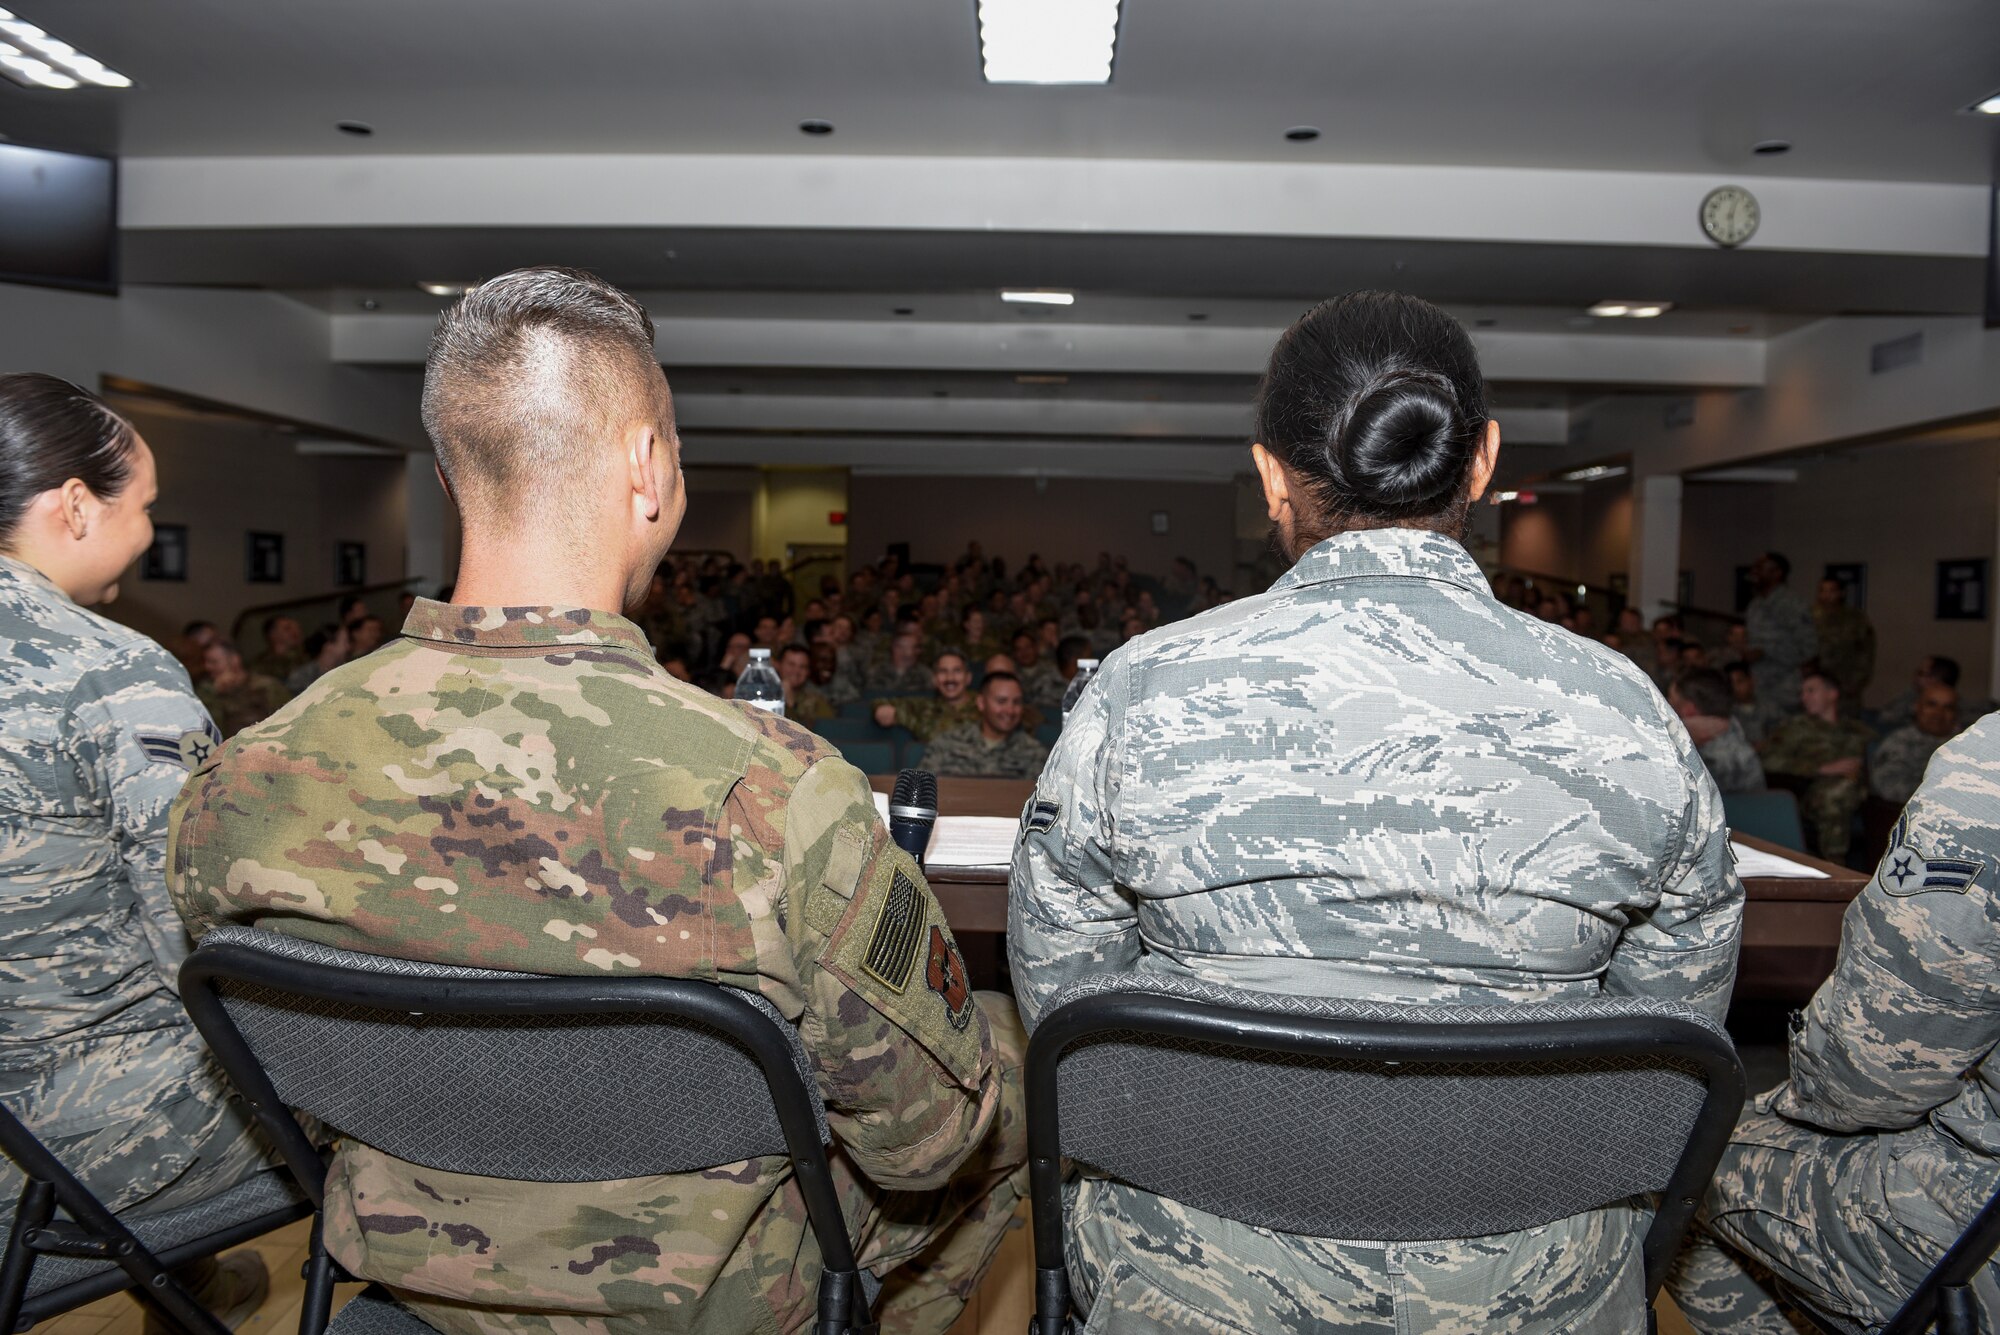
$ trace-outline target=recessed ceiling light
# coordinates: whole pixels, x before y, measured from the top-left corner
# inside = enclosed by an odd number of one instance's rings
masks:
[[[987,83],[1101,85],[1110,82],[1120,21],[1120,0],[977,0],[984,75]]]
[[[1075,296],[1073,292],[1050,290],[1003,290],[1000,294],[1002,301],[1010,303],[1066,307],[1074,304]]]
[[[831,135],[836,127],[829,121],[815,118],[802,121],[799,125],[799,130],[806,135],[820,137]]]
[[[0,74],[23,87],[70,91],[84,86],[115,89],[131,88],[132,80],[5,9],[0,9]]]
[[[2000,93],[1996,93],[1973,105],[1969,110],[1976,113],[1990,115],[2000,116]]]
[[[1322,132],[1316,127],[1300,125],[1289,128],[1283,133],[1286,140],[1294,142],[1309,142],[1318,139]]]
[[[1587,482],[1623,476],[1629,471],[1623,466],[1600,465],[1576,469],[1559,475],[1560,480],[1575,482]]]
[[[1757,142],[1752,147],[1753,154],[1764,156],[1773,156],[1780,155],[1790,152],[1793,146],[1790,141],[1781,139],[1771,139]]]
[[[472,285],[465,283],[435,282],[421,282],[416,285],[427,294],[440,297],[455,297],[463,295]]]
[[[358,137],[372,136],[374,129],[370,124],[350,120],[337,122],[335,128],[342,133]]]
[[[1589,315],[1601,318],[1634,318],[1641,319],[1656,318],[1672,308],[1673,302],[1625,299],[1603,301],[1589,308]]]

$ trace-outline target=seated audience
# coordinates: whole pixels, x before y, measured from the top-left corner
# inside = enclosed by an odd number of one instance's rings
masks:
[[[1694,1238],[1668,1281],[1675,1303],[1701,1335],[1745,1335],[1815,1329],[1786,1315],[1787,1298],[1796,1295],[1826,1316],[1878,1331],[1990,1198],[2000,1178],[2000,968],[2000,865],[1994,832],[2000,828],[2000,717],[1988,718],[1938,752],[1867,887],[1846,912],[1837,966],[1791,1029],[1789,1079],[1747,1108],[1701,1206]],[[1994,1268],[1977,1283],[1979,1304],[1992,1311]]]
[[[878,697],[898,697],[919,695],[931,689],[934,681],[933,672],[921,662],[922,635],[913,623],[898,626],[890,641],[886,658],[865,676],[864,683],[865,694]]]
[[[1893,730],[1914,721],[1916,704],[1923,691],[1934,685],[1948,686],[1956,690],[1960,685],[1961,669],[1956,659],[1941,655],[1931,655],[1919,661],[1911,686],[1906,688],[1875,716],[1875,721],[1881,730]],[[1960,729],[1968,727],[1995,708],[1995,701],[1960,694],[1958,724]]]
[[[1470,338],[1447,312],[1408,296],[1364,292],[1319,305],[1280,339],[1259,395],[1252,455],[1290,570],[1268,591],[1146,635],[1111,656],[1066,723],[1022,826],[1010,882],[1008,946],[1020,1007],[1032,1026],[1064,986],[1091,975],[1158,972],[1295,995],[1495,1005],[1614,996],[1682,1000],[1720,1021],[1732,990],[1743,902],[1716,789],[1679,722],[1646,676],[1621,654],[1501,605],[1462,542],[1469,512],[1491,483],[1501,444]],[[1093,1328],[1282,1332],[1503,1329],[1513,1335],[1629,1335],[1646,1327],[1641,1241],[1652,1213],[1642,1202],[1616,1202],[1516,1234],[1415,1243],[1299,1237],[1253,1228],[1085,1170],[1074,1174],[1064,1199],[1075,1293]],[[1111,1294],[1150,1298],[1150,1311],[1106,1320],[1092,1308]]]
[[[1032,627],[1023,627],[1014,634],[1011,644],[1012,654],[1025,699],[1046,715],[1058,714],[1066,682],[1056,665],[1043,656],[1038,632]]]
[[[1615,629],[1619,650],[1650,676],[1655,672],[1658,660],[1655,642],[1647,635],[1643,615],[1637,608],[1628,606],[1620,612]]]
[[[1764,769],[1733,711],[1734,702],[1728,683],[1720,672],[1706,667],[1685,668],[1668,689],[1667,700],[1680,717],[1720,792],[1727,794],[1763,790],[1766,786]]]
[[[172,649],[173,655],[181,662],[192,682],[199,683],[205,674],[204,657],[207,646],[220,638],[220,631],[214,623],[203,620],[187,622]]]
[[[1863,778],[1867,748],[1874,735],[1861,723],[1840,717],[1838,684],[1815,668],[1806,673],[1799,688],[1803,713],[1788,718],[1758,747],[1767,775],[1792,779],[1801,787],[1800,808],[1819,855],[1835,862],[1845,859],[1850,845],[1852,819],[1865,800],[1867,791]]]
[[[919,741],[926,742],[937,733],[971,720],[976,716],[974,697],[970,691],[971,670],[964,654],[954,650],[947,650],[936,656],[932,671],[933,694],[921,697],[908,696],[878,701],[873,710],[873,717],[878,726],[885,728],[902,726]]]
[[[943,1335],[977,1285],[1023,1197],[1022,1035],[1010,1000],[966,988],[963,959],[917,864],[890,841],[863,776],[813,735],[776,716],[712,697],[667,675],[638,627],[617,612],[643,594],[686,509],[672,405],[643,307],[595,278],[572,270],[528,270],[483,282],[443,314],[425,373],[423,417],[465,529],[455,606],[419,600],[398,642],[323,676],[297,705],[212,755],[181,794],[172,859],[175,901],[196,931],[230,921],[397,957],[549,974],[710,979],[758,992],[797,1026],[826,1106],[833,1184],[863,1265],[884,1286],[877,1314],[885,1330]],[[800,1331],[812,1327],[821,1264],[787,1157],[628,1181],[520,1182],[434,1171],[348,1138],[338,1142],[327,1177],[323,1233],[332,1256],[355,1277],[378,1282],[440,1332]],[[874,924],[891,916],[914,929],[874,943]]]
[[[1774,703],[1763,701],[1757,694],[1754,676],[1747,663],[1736,661],[1730,663],[1725,670],[1734,702],[1733,711],[1747,738],[1754,746],[1763,742],[1784,720],[1784,716]]]
[[[810,684],[823,696],[836,712],[840,706],[858,701],[861,696],[850,675],[843,673],[840,668],[838,647],[832,640],[824,640],[810,645]]]
[[[296,696],[320,676],[347,661],[351,650],[351,634],[346,626],[334,623],[323,627],[305,640],[303,650],[306,656],[304,662],[283,680],[285,689]]]
[[[1924,688],[1917,699],[1912,722],[1887,734],[1869,758],[1870,790],[1879,798],[1899,806],[1909,801],[1922,781],[1926,769],[1937,750],[1959,732],[1959,702],[1955,688],[1939,683]]]
[[[265,618],[262,627],[266,648],[248,664],[250,671],[282,683],[307,660],[302,647],[304,636],[301,626],[295,618],[280,614]]]
[[[941,775],[998,778],[1033,778],[1039,775],[1048,755],[1047,748],[1023,729],[1023,694],[1019,678],[1011,672],[989,670],[976,697],[977,721],[959,724],[934,736],[925,748],[923,767]]]
[[[365,614],[350,622],[350,658],[358,659],[370,654],[382,645],[386,637],[386,629],[382,618],[371,614]]]
[[[86,608],[113,600],[120,577],[152,542],[148,508],[158,494],[153,453],[130,424],[86,391],[49,375],[0,373],[0,643],[0,836],[0,996],[5,1006],[5,1060],[0,1063],[0,1101],[111,1209],[156,1212],[200,1203],[271,1166],[243,1105],[213,1062],[177,998],[177,972],[189,945],[164,883],[169,805],[218,739],[182,668],[159,644]],[[245,1249],[179,1271],[198,1301],[234,1325],[248,1318],[266,1294],[267,1272],[256,1251]],[[0,1158],[0,1194],[10,1205],[21,1195],[22,1176]],[[188,637],[215,631],[203,622]]]
[[[238,649],[225,639],[210,644],[205,653],[206,678],[198,688],[199,698],[225,739],[273,714],[292,697],[281,682],[246,669]]]
[[[812,668],[812,652],[806,645],[794,643],[786,646],[777,656],[776,668],[785,693],[785,717],[807,728],[837,715],[837,707],[811,682]]]

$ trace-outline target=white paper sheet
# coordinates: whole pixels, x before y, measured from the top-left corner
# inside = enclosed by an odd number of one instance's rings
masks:
[[[1732,848],[1739,877],[1744,878],[1758,877],[1804,879],[1829,879],[1828,873],[1807,865],[1733,841]]]
[[[1012,862],[1015,839],[1019,829],[1019,820],[1002,817],[941,817],[934,828],[925,861],[927,867],[984,868],[1008,868]]]

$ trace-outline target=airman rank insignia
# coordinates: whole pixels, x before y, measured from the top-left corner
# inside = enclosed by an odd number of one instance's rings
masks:
[[[154,763],[171,764],[192,771],[205,762],[222,740],[211,721],[204,729],[186,731],[179,734],[141,731],[135,737],[142,751]]]
[[[1898,821],[1877,877],[1886,893],[1900,898],[1935,891],[1962,894],[1971,888],[1988,868],[1980,859],[1956,857],[1930,857],[1908,840],[1907,815]]]
[[[1044,833],[1053,828],[1059,815],[1059,807],[1056,802],[1044,800],[1032,800],[1024,814],[1024,830],[1028,833]]]

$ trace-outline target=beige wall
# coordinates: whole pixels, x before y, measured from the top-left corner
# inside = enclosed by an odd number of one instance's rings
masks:
[[[876,560],[890,543],[908,541],[915,562],[946,562],[963,553],[969,540],[979,540],[988,556],[1003,556],[1013,565],[1038,552],[1045,562],[1094,561],[1099,550],[1127,556],[1135,571],[1165,575],[1174,557],[1184,555],[1227,586],[1234,563],[1238,503],[1232,483],[1163,482],[1050,478],[1041,493],[1031,477],[895,477],[856,475],[851,481],[851,548],[855,561]],[[1163,536],[1152,532],[1152,514],[1166,511],[1170,530]]]
[[[763,471],[763,488],[755,528],[755,555],[767,559],[784,559],[790,546],[845,546],[849,539],[849,528],[829,523],[829,514],[848,511],[850,489],[846,470],[767,469]]]
[[[335,591],[335,543],[345,541],[365,542],[370,583],[400,579],[404,570],[406,468],[402,458],[300,456],[290,435],[227,419],[200,419],[133,412],[134,423],[155,452],[161,482],[154,521],[183,524],[189,529],[189,579],[184,583],[141,581],[136,569],[122,582],[119,600],[104,611],[124,623],[165,641],[189,620],[210,619],[225,629],[245,607]],[[245,577],[246,533],[254,529],[285,534],[285,581],[280,584],[250,584]],[[261,649],[261,636],[253,623],[243,633],[245,651]],[[306,624],[330,615],[331,607],[314,607],[300,614]],[[374,599],[385,617],[395,609],[393,593]]]

